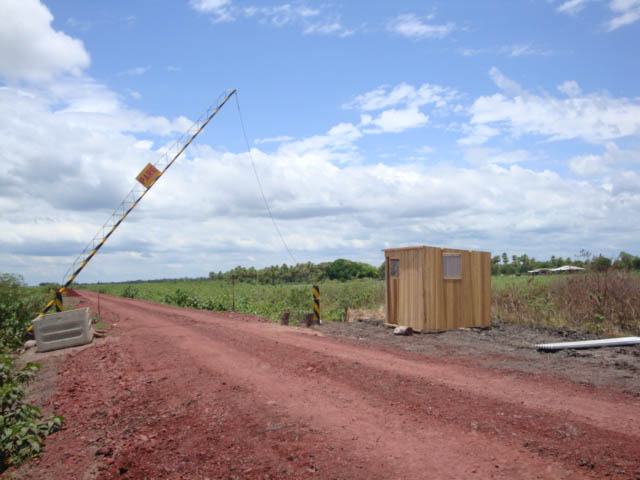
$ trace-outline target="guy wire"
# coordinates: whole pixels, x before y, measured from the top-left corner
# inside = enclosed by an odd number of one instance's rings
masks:
[[[293,261],[295,266],[297,262],[286,242],[277,224],[265,195],[251,152],[251,150],[246,131],[239,103],[237,90],[235,96],[241,126],[247,150],[248,155],[250,159],[252,167],[259,189],[267,211],[272,221],[276,231],[289,255]]]

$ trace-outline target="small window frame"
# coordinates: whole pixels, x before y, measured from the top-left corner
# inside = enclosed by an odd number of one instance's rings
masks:
[[[389,274],[390,278],[399,278],[400,276],[400,259],[396,258],[389,258]]]
[[[462,280],[462,258],[461,254],[457,253],[442,253],[442,278],[445,280]]]

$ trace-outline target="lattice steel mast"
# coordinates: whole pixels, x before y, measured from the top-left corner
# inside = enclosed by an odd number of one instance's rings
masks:
[[[61,310],[62,294],[69,286],[117,228],[142,199],[151,188],[185,150],[225,104],[236,91],[236,88],[223,93],[201,116],[158,160],[152,164],[148,164],[138,176],[136,184],[85,248],[75,260],[66,272],[63,278],[63,285],[56,291],[55,298],[50,301],[42,311],[41,315],[48,312],[54,305],[57,311]]]

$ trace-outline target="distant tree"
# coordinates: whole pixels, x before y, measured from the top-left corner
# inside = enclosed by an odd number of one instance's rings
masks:
[[[599,256],[593,259],[591,263],[593,269],[600,272],[608,270],[611,267],[612,263],[610,258],[599,255]]]
[[[614,263],[614,267],[621,269],[629,270],[633,269],[633,261],[635,257],[633,255],[623,251],[621,251],[618,257]]]
[[[491,262],[491,275],[495,275],[499,274],[500,270],[500,263],[501,259],[499,255],[496,255],[492,257]]]
[[[507,253],[505,252],[503,252],[501,256],[503,264],[506,265],[509,263]]]
[[[327,271],[328,278],[343,281],[345,281],[357,278],[379,278],[379,274],[378,269],[370,265],[362,263],[349,261],[344,259],[339,259],[329,264]]]

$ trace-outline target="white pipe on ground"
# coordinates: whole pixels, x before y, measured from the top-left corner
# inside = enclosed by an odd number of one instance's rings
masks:
[[[544,344],[539,344],[535,345],[537,350],[550,351],[554,351],[564,349],[575,349],[594,348],[612,346],[626,346],[640,344],[640,337],[622,337],[620,338],[605,339],[582,341],[564,342]]]

